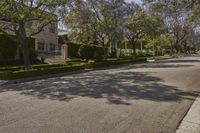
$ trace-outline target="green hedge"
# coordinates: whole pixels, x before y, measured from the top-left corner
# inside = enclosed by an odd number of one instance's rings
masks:
[[[104,53],[104,48],[100,46],[96,45],[93,45],[94,53],[94,59],[103,59]],[[106,51],[107,51],[107,50],[106,49]]]
[[[66,64],[38,64],[40,65],[33,65],[32,68],[35,69],[43,69],[47,68],[60,67],[66,66]],[[16,67],[0,67],[0,71],[15,71],[24,70],[24,66],[20,66]],[[69,62],[67,65],[69,66],[70,64]],[[71,65],[75,64],[73,63],[71,63]]]
[[[84,45],[81,43],[67,42],[66,45],[68,45],[68,54],[69,58],[79,58],[80,57],[78,53],[78,51],[81,45]]]
[[[88,67],[91,68],[105,67],[113,65],[127,64],[132,63],[139,62],[143,62],[147,61],[147,58],[140,58],[136,59],[132,60],[134,59],[121,59],[117,60],[115,59],[109,60],[105,60],[90,62],[88,63]]]
[[[80,57],[83,59],[88,59],[86,60],[90,59],[93,59],[94,57],[94,49],[92,45],[87,45],[83,44],[85,45],[81,45],[78,52]]]
[[[87,63],[81,62],[75,62],[77,63],[70,62],[67,64],[56,64],[50,65],[46,64],[38,65],[34,65],[32,70],[24,70],[24,68],[22,67],[16,67],[4,68],[0,68],[0,80],[8,80],[24,78],[31,77],[41,76],[53,74],[60,73],[69,72],[71,71],[82,70],[86,68],[93,68],[104,67],[114,65],[126,64],[131,63],[144,61],[148,60],[145,58],[139,58],[134,60],[130,59],[115,59],[96,61],[91,62]]]
[[[16,64],[20,63],[20,59],[22,61],[22,54],[21,50],[22,51],[20,46],[19,43],[18,43],[10,38],[11,37],[16,39],[16,40],[18,39],[14,36],[11,36],[9,37],[3,34],[0,34],[0,65],[5,64]],[[28,38],[29,47],[31,56],[30,57],[32,62],[34,63],[37,57],[37,54],[35,50],[35,39],[33,38]],[[15,58],[18,53],[20,57],[21,58],[17,60]]]
[[[23,78],[32,77],[48,75],[52,74],[68,72],[72,71],[81,70],[85,68],[86,66],[87,65],[83,63],[78,65],[66,66],[67,65],[63,66],[46,68],[35,69],[29,70],[13,71],[8,71],[0,72],[0,79],[3,80],[10,80]]]
[[[0,35],[0,58],[1,62],[3,60],[9,60],[14,59],[17,53],[17,47],[20,45],[18,44],[14,41],[9,38],[8,36],[1,34]]]
[[[103,59],[104,52],[104,48],[100,46],[96,45],[89,45],[83,44],[85,45],[81,45],[79,49],[79,53],[78,51],[80,57],[83,59],[88,59],[86,60],[91,59]]]
[[[79,58],[81,57],[79,53],[80,49],[81,46],[84,45],[81,50],[82,56],[84,53],[84,56],[88,54],[90,57],[87,58],[90,59],[102,59],[104,54],[104,50],[103,47],[96,45],[87,45],[82,43],[66,42],[65,46],[66,45],[68,45],[68,52],[69,58]],[[87,47],[86,49],[84,48]],[[84,58],[86,58],[85,56]],[[84,49],[86,50],[83,50]],[[89,49],[91,50],[88,50]],[[89,55],[90,54],[92,55]]]
[[[39,65],[33,65],[32,68],[35,69],[43,69],[47,68],[60,67],[66,66],[66,64],[41,64]],[[24,66],[20,66],[16,67],[0,67],[0,71],[17,71],[24,70]],[[70,64],[68,63],[67,65],[69,66]],[[75,63],[72,64],[71,62],[71,66],[72,65]]]

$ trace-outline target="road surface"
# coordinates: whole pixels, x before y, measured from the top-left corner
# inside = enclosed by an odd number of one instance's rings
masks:
[[[176,59],[160,61],[156,63],[149,63],[137,64],[104,70],[99,70],[53,78],[45,79],[22,83],[9,85],[0,87],[0,133],[173,133],[189,109],[194,100],[200,92],[200,57],[186,57]]]

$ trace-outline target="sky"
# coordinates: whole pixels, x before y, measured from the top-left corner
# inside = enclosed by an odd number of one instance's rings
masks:
[[[140,4],[141,2],[142,4],[141,0],[125,0],[128,2],[135,1],[135,2]]]

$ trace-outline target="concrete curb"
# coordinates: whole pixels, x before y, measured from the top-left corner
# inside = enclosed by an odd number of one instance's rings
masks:
[[[177,133],[200,133],[200,95],[199,98],[198,96],[194,102],[186,115],[182,121],[176,132]]]
[[[79,73],[88,72],[88,70],[80,70],[76,71],[63,73],[52,74],[50,75],[39,76],[27,78],[18,79],[14,80],[0,80],[0,86],[4,86],[12,84],[16,84],[19,83],[32,81],[36,80],[45,79],[56,77],[64,76],[70,74],[74,74]]]

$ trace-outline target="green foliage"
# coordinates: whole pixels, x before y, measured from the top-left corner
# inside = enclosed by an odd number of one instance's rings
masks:
[[[0,34],[0,64],[14,64],[22,62],[21,60],[23,60],[22,57],[22,51],[20,46],[19,43],[9,38],[11,37],[16,39],[16,36],[10,36],[12,35],[8,36],[3,34]],[[32,63],[35,63],[37,59],[38,54],[35,50],[35,39],[33,38],[27,38],[28,42],[30,57]],[[16,56],[20,56],[19,59],[16,59]]]
[[[81,45],[84,45],[81,43],[67,42],[66,45],[68,45],[68,50],[69,54],[68,52],[69,58],[79,58],[80,57],[78,53],[78,51]]]
[[[64,10],[63,6],[64,7],[67,1],[61,0],[52,1],[52,0],[47,1],[39,0],[20,0],[22,1],[16,0],[1,0],[0,5],[0,20],[9,22],[9,24],[2,22],[0,24],[0,32],[6,35],[10,34],[15,35],[16,35],[17,41],[21,43],[21,49],[23,49],[24,64],[28,70],[29,68],[30,70],[31,66],[30,56],[29,54],[26,39],[27,37],[31,37],[36,35],[42,31],[46,26],[55,24],[54,26],[56,27],[56,23],[60,16],[63,16]],[[56,15],[53,14],[58,14]]]
[[[74,1],[72,6],[68,7],[70,8],[68,15],[66,17],[65,25],[66,23],[68,30],[69,28],[69,36],[77,41],[79,41],[83,42],[87,44],[91,44],[94,42],[98,42],[98,44],[105,48],[109,47],[110,42],[116,40],[122,40],[122,33],[123,31],[121,27],[123,24],[125,16],[126,11],[122,10],[127,6],[124,2],[125,1],[111,1],[105,0],[97,1],[99,0],[93,1],[88,0],[90,1]],[[104,55],[105,57],[108,55]]]
[[[10,80],[24,78],[40,76],[42,76],[59,73],[69,72],[78,70],[82,70],[86,68],[92,68],[105,67],[113,65],[127,64],[137,62],[146,61],[146,58],[138,58],[133,60],[132,58],[123,58],[119,59],[115,58],[116,59],[102,60],[100,62],[100,60],[87,63],[85,62],[62,64],[53,64],[51,65],[47,64],[37,65],[33,65],[33,69],[29,70],[24,70],[24,67],[14,67],[0,68],[0,80]]]
[[[138,62],[143,62],[144,60],[144,62],[148,59],[144,57],[140,58],[137,58],[133,60],[132,58],[126,58],[118,59],[108,60],[104,60],[92,62],[89,63],[88,67],[92,68],[105,67],[111,66],[113,65],[117,65],[128,64]]]
[[[14,41],[12,40],[7,36],[0,34],[0,59],[1,61],[6,60],[13,60],[15,57],[17,53],[17,47],[20,45],[18,44]]]
[[[29,51],[30,56],[30,60],[32,64],[38,63],[37,62],[38,52],[34,49],[32,47]]]
[[[84,59],[88,59],[86,60],[90,59],[93,59],[94,57],[95,52],[94,51],[94,46],[92,45],[87,45],[83,44],[85,45],[81,45],[78,52],[81,58]]]
[[[81,64],[69,66],[65,65],[55,66],[54,67],[50,65],[51,66],[36,69],[28,70],[11,71],[0,71],[0,79],[3,80],[8,80],[24,78],[31,77],[42,76],[52,74],[68,72],[72,71],[81,70],[85,68],[86,64],[84,63]]]
[[[146,55],[146,53],[141,51],[138,51],[137,53],[137,57],[145,57]]]
[[[104,48],[100,46],[94,45],[93,44],[94,55],[94,59],[103,59],[104,52]]]
[[[130,49],[122,49],[120,53],[120,55],[121,57],[132,56],[132,50]]]
[[[59,36],[58,40],[59,44],[65,44],[65,43],[70,41],[70,40],[67,34],[65,35],[63,35]]]
[[[66,65],[64,64],[40,64],[38,65],[33,65],[32,68],[35,69],[42,69],[56,67],[62,67]],[[25,69],[23,66],[20,66],[16,67],[0,67],[0,71],[17,71]]]
[[[152,38],[150,37],[146,40],[148,40],[147,43],[147,45],[145,47],[148,49],[155,49],[155,51],[159,52],[164,53],[164,51],[168,50],[170,47],[170,42],[169,38],[170,39],[168,34],[162,34],[159,36],[156,37],[158,38]]]
[[[104,48],[100,46],[96,45],[82,45],[79,49],[79,54],[82,59],[88,59],[86,60],[91,59],[103,59],[104,53]]]

